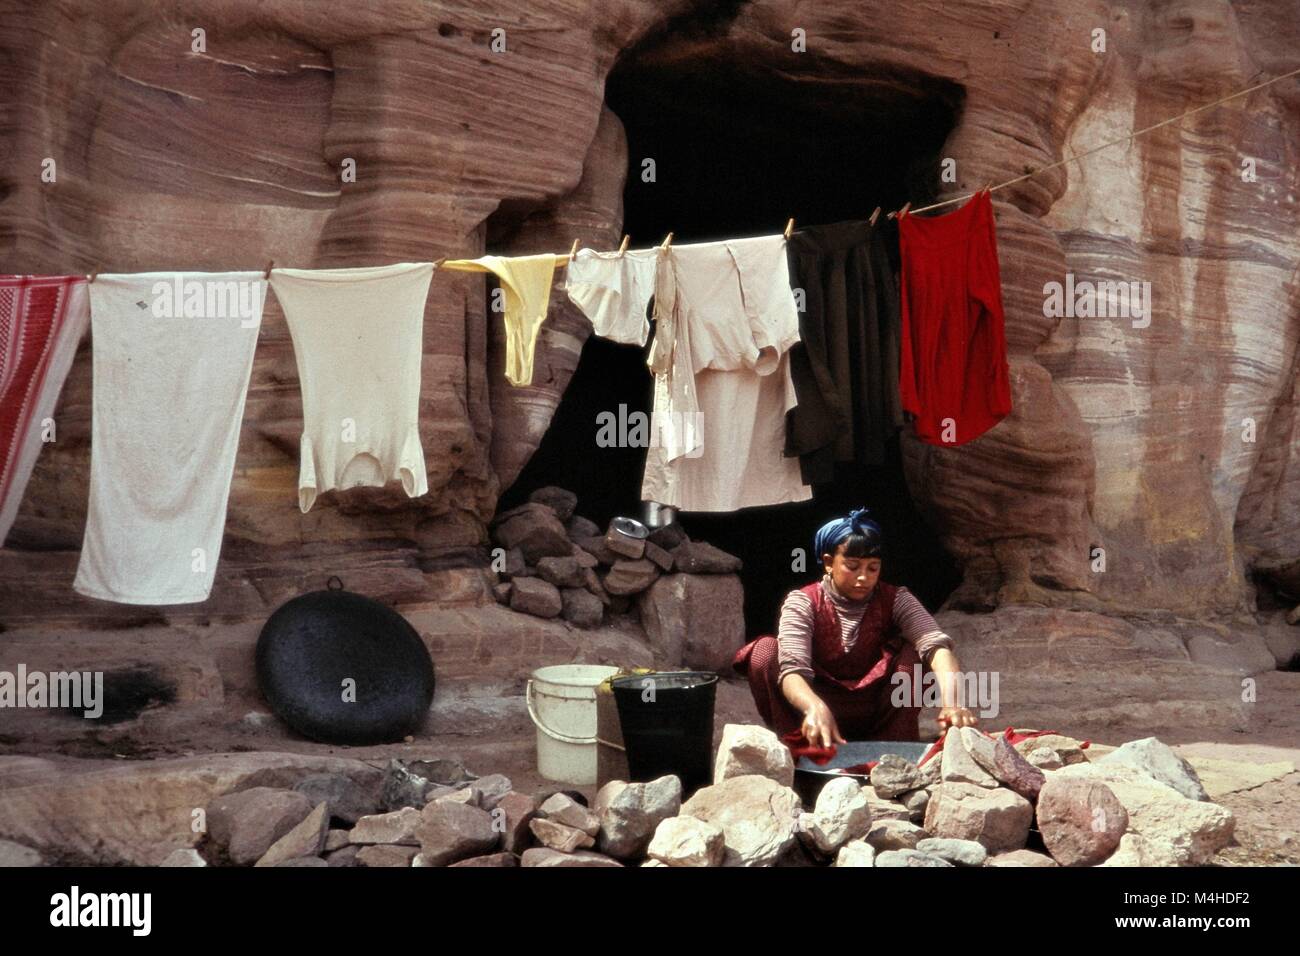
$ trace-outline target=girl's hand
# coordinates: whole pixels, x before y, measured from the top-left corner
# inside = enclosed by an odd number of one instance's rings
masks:
[[[946,731],[950,727],[977,726],[978,718],[968,709],[964,707],[944,707],[940,711],[937,721],[941,729]]]
[[[817,700],[806,714],[802,726],[802,731],[805,738],[811,745],[824,747],[847,742],[841,735],[832,712],[824,702]]]

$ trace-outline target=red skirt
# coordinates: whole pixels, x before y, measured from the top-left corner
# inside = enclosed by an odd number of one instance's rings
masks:
[[[893,674],[902,671],[911,677],[914,665],[921,662],[912,643],[905,642],[891,666],[879,679],[856,691],[851,691],[836,683],[818,678],[809,681],[812,690],[832,710],[841,734],[848,740],[884,740],[919,741],[919,708],[911,705],[912,693],[905,694],[907,706],[894,706],[891,700],[897,686],[890,681]],[[788,702],[778,684],[778,642],[774,636],[763,636],[751,642],[737,652],[733,665],[736,671],[747,676],[758,712],[768,728],[780,735],[801,728],[804,716]]]

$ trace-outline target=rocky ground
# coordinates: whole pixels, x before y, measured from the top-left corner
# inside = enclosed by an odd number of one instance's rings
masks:
[[[401,744],[360,748],[332,747],[297,738],[268,715],[255,710],[222,720],[184,726],[138,719],[134,725],[74,746],[60,746],[61,754],[7,736],[0,759],[0,836],[34,847],[67,840],[67,861],[94,858],[97,845],[104,858],[144,863],[112,848],[112,833],[124,816],[148,816],[152,794],[167,789],[148,782],[152,774],[161,773],[188,794],[180,799],[201,807],[220,791],[224,772],[246,784],[250,773],[290,774],[299,762],[320,771],[334,761],[366,763],[379,772],[395,757],[407,762],[455,757],[476,774],[504,774],[522,794],[543,795],[560,787],[535,773],[535,742],[526,717],[507,733],[430,733]],[[1236,816],[1234,841],[1216,853],[1211,863],[1224,866],[1300,864],[1300,804],[1297,800],[1300,718],[1293,703],[1300,689],[1300,673],[1278,671],[1261,675],[1259,699],[1249,732],[1215,731],[1202,728],[1063,724],[1051,727],[1092,742],[1094,757],[1127,740],[1155,736],[1169,744],[1197,770],[1211,799]],[[759,723],[745,683],[724,679],[718,684],[715,743],[727,723]],[[991,733],[1017,722],[1012,714],[1003,714],[983,727]],[[50,803],[64,807],[62,822],[51,822]],[[595,786],[571,788],[595,802]],[[933,719],[923,721],[923,735],[935,738]],[[141,779],[138,787],[121,782],[133,773]]]

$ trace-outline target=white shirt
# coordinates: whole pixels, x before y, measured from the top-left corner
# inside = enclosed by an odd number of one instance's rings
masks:
[[[299,506],[304,514],[312,507],[318,494],[336,488],[379,486],[398,479],[409,497],[427,494],[427,475],[418,427],[423,318],[433,263],[402,263],[389,266],[318,270],[274,269],[270,282],[284,311],[293,341],[302,390],[304,426],[300,447]]]
[[[657,331],[649,362],[655,374],[655,415],[641,498],[688,511],[728,512],[748,507],[809,500],[813,490],[802,483],[798,458],[784,458],[786,412],[796,404],[787,351],[799,340],[797,307],[790,286],[784,236],[780,235],[671,246],[660,263],[656,300]]]

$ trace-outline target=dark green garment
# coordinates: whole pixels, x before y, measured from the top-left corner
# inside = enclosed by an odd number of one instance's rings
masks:
[[[836,462],[854,462],[869,467],[885,463],[886,444],[904,424],[899,391],[899,297],[888,250],[887,226],[881,222],[851,221],[802,229],[792,235],[786,246],[793,289],[804,291],[800,321],[801,342],[791,350],[791,374],[798,404],[787,413],[785,457],[799,456],[805,484],[832,482]]]

